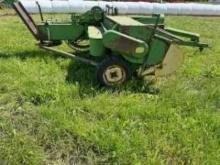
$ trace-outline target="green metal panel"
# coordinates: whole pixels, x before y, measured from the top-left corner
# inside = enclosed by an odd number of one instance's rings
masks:
[[[18,0],[3,0],[2,2],[5,4],[10,4],[10,5],[14,3],[14,2]],[[1,0],[0,1],[1,3]]]
[[[151,48],[151,49],[148,55],[147,63],[149,66],[154,65],[160,64],[163,60],[170,45],[170,43],[169,42],[162,39],[159,39],[155,38],[154,40],[153,38],[153,42]],[[144,57],[146,56],[142,56],[139,58],[135,58],[132,56],[127,56],[126,54],[122,54],[123,57],[127,60],[132,63],[141,64],[143,64],[144,60]]]
[[[102,34],[100,30],[94,26],[89,26],[88,29],[88,33],[90,45],[90,54],[93,56],[102,56],[105,52],[105,48],[103,43],[103,39],[102,41],[103,37]]]
[[[130,36],[144,41],[148,41],[149,38],[151,33],[151,30],[145,26],[120,26],[119,29],[120,32]]]
[[[103,22],[104,27],[108,30],[111,29],[116,29],[116,25],[118,25],[107,17],[105,15]]]
[[[151,46],[151,51],[150,49],[149,55],[147,60],[147,64],[150,65],[156,65],[162,63],[163,60],[168,49],[170,45],[171,44],[163,40],[154,38]]]
[[[132,17],[134,18],[123,16],[118,17],[120,16],[113,17],[115,16],[109,16],[111,17],[106,17],[106,21],[105,23],[108,27],[113,28],[119,32],[109,33],[111,30],[106,33],[109,34],[104,36],[104,45],[114,51],[119,53],[120,54],[127,60],[133,63],[142,64],[144,60],[144,58],[147,54],[148,49],[148,45],[144,52],[139,54],[139,55],[133,52],[137,51],[137,52],[142,49],[137,43],[143,43],[143,45],[147,45],[147,41],[148,42],[153,30],[153,26],[149,24],[156,22],[156,18],[154,17]],[[165,37],[165,39],[155,39],[153,40],[151,52],[149,52],[149,54],[148,61],[149,65],[154,65],[160,63],[163,59],[169,46],[169,42],[167,42]],[[146,20],[145,21],[146,24],[139,22],[137,18],[143,19],[142,21]],[[129,41],[130,37],[132,40],[136,40],[139,42],[131,42]],[[163,19],[160,19],[161,23],[163,23]]]
[[[148,41],[151,34],[153,30],[153,26],[151,25],[144,24],[140,22],[133,18],[126,16],[106,16],[104,20],[104,24],[106,28],[107,29],[111,29],[116,30],[122,33],[130,36],[144,41]],[[146,17],[149,19],[149,23],[150,23],[153,21],[149,18],[153,18],[154,21],[156,19],[152,17]],[[138,17],[136,18],[140,18],[142,17]],[[145,17],[142,19],[146,19]]]
[[[103,39],[104,46],[112,50],[113,51],[119,52],[121,54],[126,55],[132,57],[135,59],[141,58],[145,55],[147,54],[148,49],[148,45],[144,42],[135,38],[129,36],[113,30],[109,30],[104,34]]]
[[[90,40],[90,55],[95,56],[102,56],[105,52],[105,48],[103,44],[102,39],[94,39],[90,38],[89,42]]]
[[[57,23],[46,24],[48,23],[44,24],[38,25],[38,28],[40,32],[41,32],[43,36],[49,40],[75,40],[79,37],[83,35],[84,32],[85,34],[85,27],[81,25],[68,23],[61,23],[63,24]]]

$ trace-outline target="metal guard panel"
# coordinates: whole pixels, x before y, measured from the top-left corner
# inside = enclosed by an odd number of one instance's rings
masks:
[[[145,55],[146,55],[148,50],[148,46],[144,41],[140,40],[137,39],[124,34],[113,30],[110,30],[105,33],[104,32],[103,40],[104,46],[114,51],[118,52],[122,54],[125,54],[134,58],[141,58]]]
[[[149,55],[147,60],[147,64],[150,66],[154,65],[161,64],[165,56],[167,51],[169,48],[171,43],[164,40],[158,38],[154,38],[151,46],[151,51],[150,49]]]

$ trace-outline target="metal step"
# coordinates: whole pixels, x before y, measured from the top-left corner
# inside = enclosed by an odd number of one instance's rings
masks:
[[[13,7],[24,23],[35,38],[37,40],[41,40],[40,34],[37,27],[32,18],[20,2],[15,2],[14,4],[13,2]]]

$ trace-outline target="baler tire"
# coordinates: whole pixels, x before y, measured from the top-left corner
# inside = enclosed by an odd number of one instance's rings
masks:
[[[109,57],[101,62],[101,63],[98,67],[97,72],[96,74],[98,83],[102,86],[104,86],[113,87],[118,86],[126,82],[131,78],[132,74],[132,72],[127,62],[123,59],[119,57],[113,56],[114,57]],[[114,77],[113,75],[114,73]],[[111,76],[113,77],[110,77]]]

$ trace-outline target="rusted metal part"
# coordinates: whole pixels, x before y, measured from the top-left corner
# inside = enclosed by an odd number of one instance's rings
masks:
[[[134,54],[137,47],[139,46],[139,43],[135,42],[132,40],[130,40],[124,37],[120,37],[115,43],[112,43],[113,46],[111,47],[113,47],[117,50],[120,50],[125,52],[129,55],[132,55],[131,52],[134,52],[133,54]]]
[[[41,39],[40,36],[38,29],[32,18],[21,3],[19,2],[17,2],[13,4],[13,7],[24,23],[28,28],[29,30],[35,38],[36,40],[40,40]]]
[[[104,34],[103,38],[103,42],[104,46],[112,50],[131,57],[139,58],[144,55],[147,51],[148,47],[146,43],[143,41],[122,33],[118,32],[114,30],[109,30],[108,32]]]

